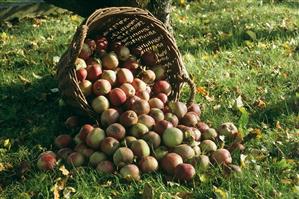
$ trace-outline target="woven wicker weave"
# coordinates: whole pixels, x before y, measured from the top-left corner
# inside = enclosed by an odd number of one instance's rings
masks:
[[[57,76],[59,84],[59,88],[63,98],[66,103],[95,119],[98,119],[98,114],[94,112],[81,91],[78,84],[74,63],[80,52],[83,44],[86,37],[92,38],[96,35],[103,35],[112,41],[119,41],[129,47],[140,47],[143,52],[154,49],[158,56],[158,65],[165,68],[167,72],[167,79],[170,83],[173,90],[170,96],[169,100],[178,100],[183,83],[187,83],[190,87],[190,96],[188,101],[188,105],[194,102],[195,87],[188,75],[183,64],[182,59],[177,47],[174,39],[163,24],[150,13],[144,10],[138,8],[124,7],[111,7],[97,10],[82,23],[78,28],[68,49],[61,58],[57,66]]]

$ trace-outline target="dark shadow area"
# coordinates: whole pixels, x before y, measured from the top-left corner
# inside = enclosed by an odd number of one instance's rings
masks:
[[[0,21],[19,19],[21,19],[27,17],[33,17],[51,15],[58,15],[62,14],[66,12],[66,10],[56,7],[50,4],[44,3],[33,3],[23,2],[25,3],[19,2],[21,3],[0,3]]]
[[[18,82],[9,87],[4,86],[1,83],[0,90],[0,97],[1,101],[0,108],[1,112],[0,113],[0,140],[9,139],[13,143],[9,152],[12,156],[24,148],[30,152],[29,158],[23,159],[18,155],[16,161],[12,168],[0,172],[0,186],[5,186],[10,184],[13,182],[22,180],[25,173],[29,171],[30,168],[35,166],[37,155],[41,149],[39,146],[46,147],[51,150],[54,137],[62,133],[71,133],[64,125],[64,120],[70,115],[70,111],[65,108],[61,108],[58,104],[59,98],[59,93],[54,93],[49,90],[56,87],[57,83],[52,76],[47,76],[43,78],[29,83],[24,83]]]
[[[295,114],[299,115],[299,97],[295,95],[297,94],[295,93],[299,91],[293,91],[288,94],[289,98],[285,100],[280,101],[280,102],[273,105],[268,106],[264,109],[259,109],[252,114],[251,117],[254,120],[259,123],[263,122],[270,125],[275,127],[275,123],[278,119],[278,117],[280,117],[285,114],[286,115]],[[299,126],[295,127],[299,129]]]

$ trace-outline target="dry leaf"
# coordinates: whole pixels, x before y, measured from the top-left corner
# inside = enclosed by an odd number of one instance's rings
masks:
[[[202,94],[200,95],[207,96],[208,94],[208,92],[204,89],[206,88],[199,86],[201,87],[197,87],[197,93]]]
[[[66,169],[64,165],[62,165],[59,169],[62,173],[64,176],[68,176],[70,172]]]
[[[59,199],[60,197],[59,191],[57,183],[56,182],[52,189],[54,195],[54,199]]]
[[[227,199],[228,198],[228,194],[227,191],[224,190],[220,188],[218,188],[215,186],[213,186],[213,191],[216,196],[216,198],[221,199]]]
[[[147,182],[144,186],[143,194],[142,195],[142,199],[153,199],[154,197],[154,192],[152,186],[148,183]]]
[[[63,191],[63,197],[67,199],[71,198],[73,192],[74,194],[76,191],[76,189],[72,187],[65,187],[65,189]]]
[[[31,83],[31,81],[21,75],[18,75],[19,79],[25,84]]]
[[[32,74],[34,78],[35,77],[37,79],[42,79],[42,77],[38,75],[33,72]]]
[[[179,199],[188,199],[192,198],[193,195],[192,192],[178,192],[174,195]]]
[[[276,129],[282,129],[282,128],[279,121],[277,121],[275,125]]]
[[[255,104],[258,108],[263,109],[266,107],[266,104],[263,100],[259,99],[255,102]]]

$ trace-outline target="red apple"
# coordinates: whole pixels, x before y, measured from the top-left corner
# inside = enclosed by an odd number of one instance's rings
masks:
[[[139,66],[138,62],[135,60],[129,58],[129,59],[124,62],[123,67],[129,69],[131,71],[132,71],[136,70]]]
[[[66,134],[61,134],[63,135],[60,135],[56,137],[54,142],[57,148],[61,149],[62,148],[68,147],[71,143],[72,141],[72,137],[70,135]]]
[[[120,86],[120,87],[125,93],[127,98],[131,97],[135,95],[135,89],[132,85],[128,83],[125,83]]]
[[[38,159],[37,163],[37,167],[42,170],[53,170],[55,168],[57,160],[56,159],[56,155],[52,152],[46,152],[45,154],[45,152],[41,154]]]
[[[101,113],[109,108],[109,103],[108,99],[104,96],[98,96],[92,100],[91,105],[94,111],[98,113]]]
[[[191,164],[182,163],[182,164],[177,165],[174,172],[175,178],[177,178],[179,180],[186,181],[190,181],[195,176],[196,172],[194,168]]]
[[[81,68],[76,71],[77,80],[81,82],[85,80],[87,76],[87,70],[85,68]]]
[[[92,55],[92,51],[88,45],[89,44],[84,43],[81,50],[79,55],[78,57],[83,59],[86,60]]]
[[[174,174],[175,169],[179,164],[183,163],[183,160],[180,155],[179,155],[175,153],[169,153],[167,154],[162,158],[161,165],[163,169],[164,170],[169,174]]]
[[[156,65],[157,61],[158,61],[158,57],[155,52],[151,51],[151,50],[144,52],[141,57],[142,61],[142,63],[146,65],[147,66],[152,66]]]
[[[96,49],[98,53],[102,53],[103,51],[107,49],[108,45],[108,39],[107,41],[106,37],[102,36],[98,36],[95,40],[96,44]]]
[[[87,68],[86,62],[82,59],[81,58],[77,58],[75,62],[75,66],[76,70],[79,70],[81,68]]]
[[[87,80],[83,80],[82,82],[79,82],[79,87],[82,92],[84,96],[89,96],[92,92],[92,84],[91,82]]]
[[[73,166],[78,167],[83,165],[85,160],[83,155],[81,153],[77,152],[74,152],[72,153],[68,156],[67,161],[68,164]]]
[[[101,95],[105,95],[109,93],[111,90],[111,85],[109,81],[104,79],[100,79],[96,80],[93,84],[93,93],[97,96]]]
[[[119,63],[118,59],[115,53],[114,52],[110,52],[103,56],[102,60],[103,68],[107,70],[114,70],[118,67]]]
[[[112,70],[104,70],[101,76],[101,79],[105,79],[105,80],[109,81],[109,83],[113,86],[116,82],[117,78],[116,76],[116,72]]]
[[[101,64],[94,64],[90,66],[87,69],[87,75],[86,79],[91,81],[93,82],[100,78],[100,76],[102,73],[102,69],[100,65]]]
[[[115,106],[119,106],[125,103],[126,101],[126,95],[124,91],[122,89],[118,88],[116,88],[112,89],[109,93],[109,98],[111,103]]]
[[[166,94],[168,96],[171,92],[171,86],[168,82],[164,80],[159,80],[161,81],[157,81],[154,85],[153,91],[157,94],[162,93]]]
[[[164,104],[166,104],[168,100],[168,96],[164,93],[160,93],[156,95],[156,98],[160,99]]]
[[[141,92],[146,90],[147,85],[144,83],[146,82],[144,82],[138,78],[135,78],[132,83],[132,85],[135,89],[137,91],[141,91]]]
[[[76,116],[71,116],[69,117],[68,117],[64,123],[67,128],[70,129],[76,128],[79,124],[79,122],[80,122],[78,117]]]
[[[85,141],[86,137],[94,128],[93,126],[89,124],[86,124],[82,126],[79,132],[79,136],[80,140]]]
[[[128,48],[125,46],[121,46],[118,52],[117,53],[118,56],[121,61],[124,61],[128,59],[130,55],[130,51],[129,48]]]
[[[96,44],[95,40],[93,40],[89,38],[85,39],[85,40],[84,44],[85,43],[88,45],[92,52],[96,50]]]
[[[122,68],[118,70],[117,73],[117,79],[119,84],[129,83],[133,83],[132,82],[134,78],[132,73],[129,69],[123,68]]]

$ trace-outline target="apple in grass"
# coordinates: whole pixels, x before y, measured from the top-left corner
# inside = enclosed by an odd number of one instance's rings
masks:
[[[102,69],[100,65],[101,64],[93,64],[87,67],[87,75],[86,79],[91,81],[93,82],[100,78],[100,77],[102,73]]]
[[[72,137],[70,135],[66,134],[61,134],[63,135],[60,135],[56,137],[54,142],[56,147],[60,149],[63,148],[64,148],[70,145],[72,141]]]
[[[94,149],[98,149],[100,148],[100,144],[102,140],[106,137],[105,132],[103,129],[96,127],[98,128],[95,128],[87,135],[86,140],[86,144],[90,147]]]
[[[120,169],[120,173],[123,178],[129,181],[139,181],[140,179],[140,173],[139,169],[136,165],[132,164],[129,164],[125,166]]]
[[[117,73],[117,80],[119,84],[129,83],[133,83],[132,82],[134,78],[132,73],[129,69],[123,68],[122,68],[118,70]]]
[[[78,70],[81,68],[87,68],[86,62],[82,59],[81,58],[77,58],[75,62],[75,69]]]
[[[104,96],[98,96],[92,100],[91,105],[94,111],[98,113],[101,113],[109,108],[109,103],[108,99]]]
[[[175,170],[175,169],[178,165],[183,163],[183,160],[181,156],[175,153],[170,153],[166,154],[162,159],[161,164],[162,169],[168,173],[169,174],[174,174]]]
[[[165,145],[165,146],[170,147],[174,147],[182,143],[183,141],[183,133],[180,129],[173,127],[169,128],[168,128],[163,132],[162,137],[162,139]]]
[[[112,89],[109,93],[109,97],[111,104],[115,106],[119,106],[125,103],[127,98],[126,99],[126,95],[125,93],[122,89],[118,88],[116,88]]]
[[[104,79],[100,79],[96,80],[93,84],[93,88],[92,86],[93,93],[97,96],[101,95],[105,95],[109,93],[111,90],[111,85],[109,81]]]
[[[77,70],[76,71],[76,76],[78,81],[81,82],[85,80],[87,76],[87,72],[88,73],[86,69],[85,68],[81,68]]]
[[[79,117],[75,116],[71,116],[67,118],[64,123],[67,128],[70,129],[77,128],[75,127],[79,126],[80,121]]]
[[[135,141],[134,141],[131,146],[132,147],[130,147],[133,152],[136,157],[137,155],[137,158],[141,159],[143,157],[149,156],[150,154],[150,148],[148,144],[144,140],[140,139],[139,139]]]
[[[109,81],[109,82],[112,86],[116,83],[117,79],[116,72],[112,70],[104,70],[101,76],[101,79],[105,79],[105,80]]]
[[[144,157],[140,160],[139,165],[140,168],[142,172],[146,173],[150,173],[156,171],[158,168],[158,161],[152,156],[148,156]]]
[[[70,154],[67,158],[67,163],[72,166],[77,167],[82,166],[84,164],[85,160],[84,156],[80,153],[78,152],[74,152]]]
[[[103,68],[107,70],[114,70],[118,67],[119,63],[117,56],[114,52],[110,52],[103,56],[102,60]]]
[[[85,141],[86,137],[94,128],[93,126],[89,124],[86,124],[82,126],[79,132],[79,136],[80,140]]]
[[[134,87],[130,84],[129,83],[125,83],[120,86],[120,87],[125,93],[128,99],[129,98],[134,96],[136,92]]]
[[[104,160],[104,161],[99,162],[96,168],[97,171],[103,173],[108,173],[110,174],[114,172],[114,166],[113,162],[112,162],[108,160]]]
[[[89,163],[93,166],[97,166],[99,162],[103,161],[107,159],[107,155],[106,157],[105,153],[96,151],[96,152],[93,153],[89,158]]]
[[[79,87],[85,97],[89,96],[92,92],[92,83],[88,80],[84,80],[81,82],[79,82]]]
[[[192,180],[196,173],[195,169],[194,168],[191,164],[183,163],[181,164],[180,164],[175,167],[174,174],[176,179],[184,181],[188,181]]]
[[[119,149],[119,145],[120,145],[118,140],[112,137],[107,137],[103,140],[102,141],[100,147],[101,151],[105,153],[105,154],[109,156],[113,154],[117,149],[118,147]]]
[[[121,167],[126,165],[132,163],[134,158],[134,155],[131,149],[125,147],[121,147],[117,149],[113,155],[113,160],[114,164],[118,167]]]
[[[55,167],[57,162],[56,157],[56,156],[52,151],[48,151],[43,153],[39,156],[37,163],[37,167],[42,170],[46,171],[47,170],[53,170]]]

